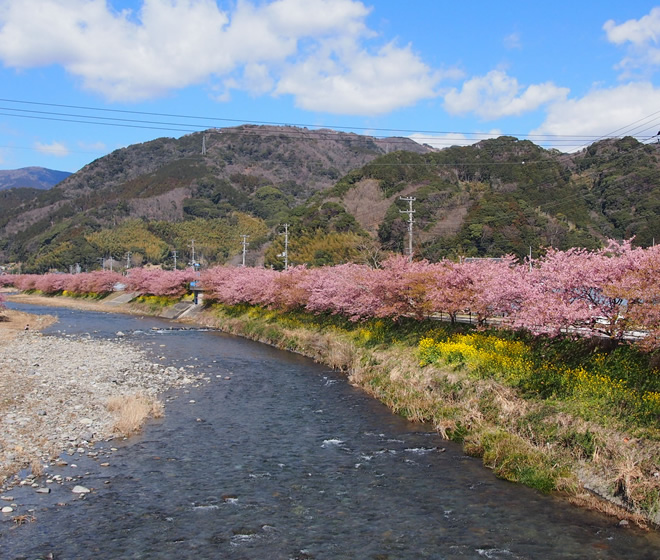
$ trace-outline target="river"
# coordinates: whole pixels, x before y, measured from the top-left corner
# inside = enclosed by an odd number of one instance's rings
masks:
[[[67,484],[55,486],[50,494],[37,494],[30,488],[15,488],[11,494],[34,509],[36,521],[19,526],[0,522],[0,558],[110,559],[369,559],[373,560],[482,558],[501,559],[660,559],[659,533],[619,527],[616,519],[575,508],[563,500],[499,480],[477,460],[463,455],[461,448],[418,425],[406,421],[349,384],[342,375],[301,356],[214,331],[187,328],[159,319],[10,304],[28,312],[57,314],[60,320],[47,333],[112,338],[119,331],[162,363],[204,372],[210,381],[166,395],[165,417],[149,423],[141,436],[96,444],[97,458],[75,455],[76,473],[86,472],[83,483],[94,491],[78,499]],[[67,477],[72,464],[48,470]]]

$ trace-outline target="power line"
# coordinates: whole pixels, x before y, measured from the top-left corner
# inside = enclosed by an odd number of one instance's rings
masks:
[[[323,139],[336,138],[338,133],[333,130],[328,130],[325,125],[291,124],[272,121],[258,121],[202,116],[125,110],[10,99],[0,99],[0,102],[46,107],[51,107],[118,114],[197,120],[202,120],[249,124],[256,124],[285,127],[285,130],[266,130],[247,127],[232,128],[230,132],[234,134],[275,135],[290,137],[309,135]],[[201,124],[102,116],[6,107],[0,107],[0,110],[12,112],[0,114],[5,116],[87,124],[155,130],[164,130],[182,132],[198,132],[213,126],[207,123]],[[602,136],[538,134],[502,134],[506,136],[521,136],[528,139],[533,138],[545,139],[546,143],[568,143],[572,145],[577,141],[597,141],[606,139],[625,131],[626,135],[647,131],[658,126],[660,110]],[[372,167],[400,166],[409,167],[453,167],[484,166],[557,165],[556,159],[508,162],[486,161],[465,162],[369,163]],[[479,138],[486,139],[493,138],[489,133],[378,128],[368,127],[349,127],[333,126],[335,130],[353,130],[425,134],[452,134],[468,136],[475,140]],[[559,201],[543,203],[538,207],[548,207],[576,198],[583,198],[584,194],[577,194]],[[390,143],[407,143],[412,140],[408,138],[387,138]],[[351,141],[371,141],[373,137],[357,136],[351,137]],[[437,137],[415,136],[416,140],[440,141]],[[640,148],[658,136],[654,135],[643,139]],[[292,130],[292,126],[316,128],[314,130]],[[293,162],[286,160],[261,160],[275,162],[285,165]],[[454,143],[461,139],[447,138],[446,143]],[[203,153],[206,149],[204,135],[203,140]],[[630,152],[618,154],[621,158]]]
[[[287,136],[315,134],[332,135],[334,131],[358,131],[416,134],[415,139],[418,143],[426,141],[445,144],[449,146],[459,143],[493,138],[491,133],[438,130],[424,130],[347,126],[313,125],[306,123],[288,123],[273,121],[260,121],[220,117],[112,109],[97,107],[71,105],[0,98],[0,102],[80,110],[115,114],[134,115],[208,121],[203,123],[178,122],[117,117],[105,117],[97,115],[38,110],[8,107],[0,107],[5,112],[0,115],[21,118],[27,118],[109,126],[120,126],[130,128],[141,128],[151,130],[164,130],[189,133],[201,130],[215,128],[218,122],[287,127]],[[514,133],[503,133],[499,135],[534,140],[549,145],[573,145],[577,142],[593,142],[606,137],[595,135],[573,135]],[[387,138],[392,142],[406,142],[412,139],[407,137],[399,138],[381,134],[371,134],[372,138],[383,139]],[[434,135],[457,135],[465,138],[443,138]],[[308,129],[298,131],[290,130],[293,126]],[[655,116],[655,113],[632,124],[637,123]],[[272,132],[282,134],[283,130]],[[435,136],[418,136],[426,134]],[[623,127],[619,131],[629,127]]]
[[[216,117],[170,113],[164,113],[83,106],[0,98],[0,102],[64,108],[113,113],[188,119],[226,122],[242,124],[267,125],[278,126],[308,128],[319,130],[328,129],[341,131],[346,130],[357,130],[396,133],[446,135],[453,134],[489,138],[494,136],[490,133],[466,132],[443,130],[427,130],[348,126],[311,124],[307,123],[296,123],[277,121],[259,121],[247,119],[241,119],[222,117]],[[572,135],[538,134],[532,135],[521,133],[502,133],[501,135],[520,137],[549,138],[574,138],[578,139],[591,138],[598,138],[598,136],[582,135]]]

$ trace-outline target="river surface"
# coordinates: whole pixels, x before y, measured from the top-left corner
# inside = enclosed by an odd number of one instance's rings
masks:
[[[98,458],[64,456],[85,474],[82,483],[94,491],[80,499],[71,493],[71,484],[55,485],[50,494],[36,494],[31,488],[12,488],[11,495],[34,510],[36,521],[19,526],[0,519],[0,558],[108,559],[374,559],[650,559],[660,559],[659,533],[617,527],[618,520],[578,509],[563,501],[495,478],[478,460],[465,456],[458,446],[389,412],[387,408],[347,383],[344,376],[303,357],[215,331],[190,329],[159,319],[10,304],[15,309],[59,315],[59,322],[46,332],[54,334],[114,338],[118,331],[125,333],[125,340],[145,348],[156,361],[205,373],[209,380],[196,387],[168,393],[164,419],[150,422],[140,437],[97,443]],[[72,467],[50,467],[50,474],[70,475]]]

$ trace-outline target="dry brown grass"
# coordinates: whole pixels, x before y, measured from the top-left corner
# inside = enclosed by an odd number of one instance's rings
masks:
[[[17,515],[12,518],[13,521],[15,525],[22,525],[36,521],[36,517],[33,515]]]
[[[30,469],[33,476],[37,477],[41,477],[44,473],[44,467],[42,462],[38,457],[33,457],[30,461]]]
[[[620,520],[626,520],[633,523],[643,529],[648,529],[648,523],[644,516],[640,514],[632,512],[628,510],[602,498],[587,492],[580,492],[574,495],[568,495],[567,498],[570,503],[576,506],[602,513]]]
[[[149,418],[159,418],[163,416],[163,406],[162,402],[142,394],[135,394],[131,395],[122,395],[110,398],[107,404],[107,409],[115,415],[116,419],[113,425],[113,432],[126,437],[139,432],[145,422]]]

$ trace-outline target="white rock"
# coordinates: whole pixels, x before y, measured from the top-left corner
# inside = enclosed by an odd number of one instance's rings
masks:
[[[83,486],[77,485],[72,489],[73,494],[74,493],[79,494],[86,494],[91,492],[91,490]]]
[[[2,508],[1,512],[4,513],[11,513],[15,510],[13,508],[9,506],[6,506]]]

